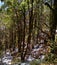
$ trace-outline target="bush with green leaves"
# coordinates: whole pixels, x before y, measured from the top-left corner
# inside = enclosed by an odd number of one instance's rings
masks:
[[[51,52],[50,53],[46,55],[45,60],[47,62],[54,63],[57,58],[57,54],[56,50],[57,52],[57,47],[56,42],[52,41],[51,42],[50,46],[51,48]]]
[[[30,61],[30,65],[40,65],[41,64],[41,60],[40,59],[37,59],[33,60],[31,63]]]

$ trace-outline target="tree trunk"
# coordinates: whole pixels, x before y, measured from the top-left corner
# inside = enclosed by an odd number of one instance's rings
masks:
[[[52,20],[52,21],[50,25],[52,26],[50,26],[51,38],[54,42],[55,40],[55,33],[57,25],[57,0],[54,0],[54,9],[47,3],[44,4],[46,5],[50,8],[52,12],[52,17],[53,15]]]
[[[25,60],[25,50],[24,52],[25,48],[25,32],[26,24],[25,20],[26,20],[25,14],[26,10],[25,12],[25,5],[23,8],[24,10],[23,15],[24,19],[24,23],[23,34],[23,41],[21,54],[21,61],[24,62]]]
[[[31,11],[29,11],[29,28],[28,39],[27,48],[30,50],[31,38],[31,36],[33,28],[33,0],[31,2],[32,8],[31,6]],[[29,10],[29,7],[28,8]]]
[[[53,14],[54,18],[52,23],[51,32],[52,40],[55,41],[55,35],[57,23],[57,0],[54,0],[54,9]]]

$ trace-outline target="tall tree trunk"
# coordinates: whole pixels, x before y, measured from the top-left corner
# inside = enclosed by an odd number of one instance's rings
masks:
[[[52,40],[55,41],[55,35],[57,23],[57,0],[54,0],[54,7],[53,16],[54,18],[52,23],[51,32]]]
[[[31,38],[31,36],[33,28],[33,0],[31,0],[31,6],[32,4],[31,11],[29,11],[29,28],[28,39],[27,48],[30,50]],[[29,10],[29,7],[28,8]]]
[[[25,60],[25,32],[26,24],[25,20],[26,20],[25,14],[26,10],[25,12],[25,6],[23,7],[24,11],[23,13],[24,19],[24,24],[23,35],[23,42],[21,54],[21,61],[24,62]]]
[[[57,25],[57,0],[54,0],[54,9],[47,3],[44,4],[46,5],[50,8],[52,12],[52,17],[53,15],[52,20],[50,30],[51,34],[51,38],[54,42],[55,40],[55,33]]]

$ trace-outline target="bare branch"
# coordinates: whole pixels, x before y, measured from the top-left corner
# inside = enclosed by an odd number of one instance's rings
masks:
[[[46,5],[53,11],[55,10],[46,2],[45,5]]]

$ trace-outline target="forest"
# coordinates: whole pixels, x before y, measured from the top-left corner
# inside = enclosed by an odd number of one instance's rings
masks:
[[[57,65],[57,0],[0,0],[0,65]]]

